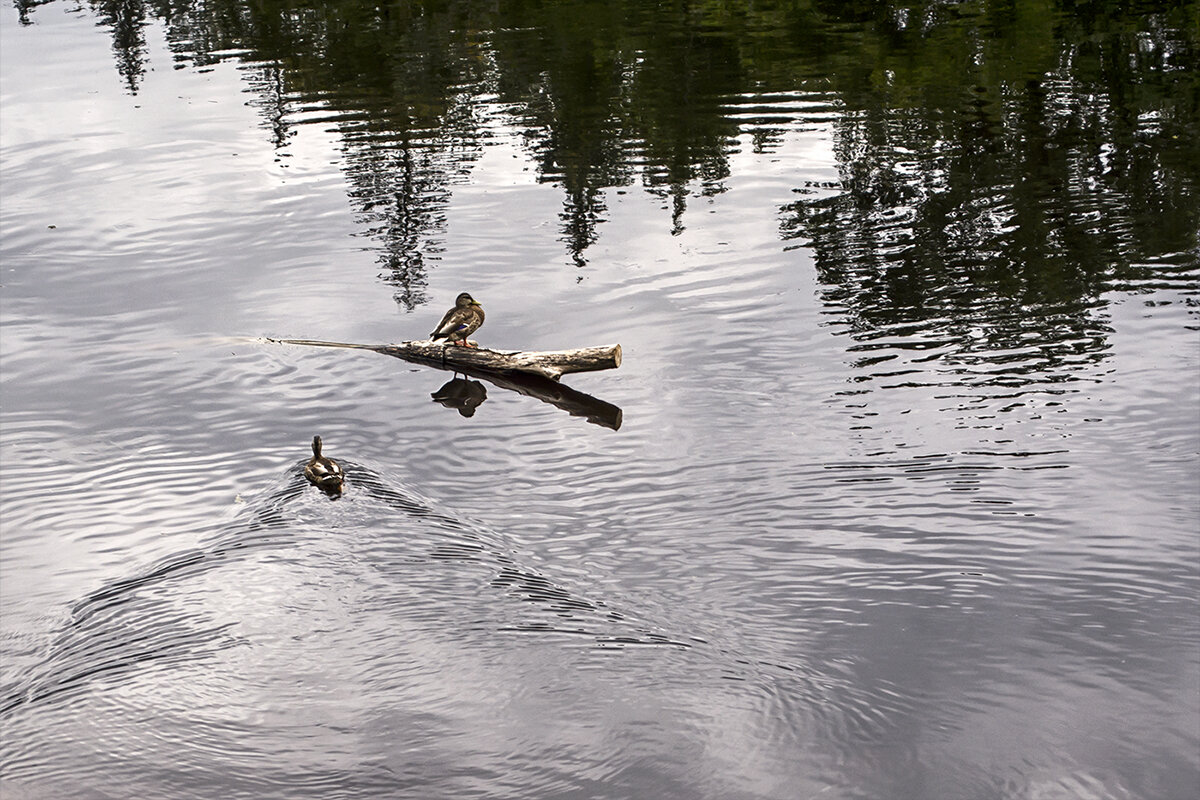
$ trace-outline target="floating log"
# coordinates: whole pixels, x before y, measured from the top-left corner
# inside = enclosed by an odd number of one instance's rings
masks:
[[[622,410],[616,406],[561,384],[558,379],[562,374],[617,368],[621,362],[621,346],[616,345],[544,352],[506,352],[423,341],[414,341],[385,345],[376,345],[295,339],[268,339],[273,342],[298,345],[368,350],[444,370],[449,370],[485,380],[499,387],[541,400],[598,425],[617,431],[622,423]]]
[[[617,368],[621,365],[622,353],[620,344],[559,351],[526,352],[522,351],[500,351],[455,345],[447,345],[427,340],[411,341],[386,345],[373,345],[287,339],[273,341],[301,345],[366,349],[425,365],[462,371],[473,369],[505,373],[516,372],[537,375],[556,381],[564,374]]]

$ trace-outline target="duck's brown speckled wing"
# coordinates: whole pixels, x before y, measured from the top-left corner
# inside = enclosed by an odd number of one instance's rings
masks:
[[[446,313],[441,322],[431,335],[432,339],[447,338],[454,340],[464,339],[479,329],[483,322],[484,316],[481,306],[470,306],[465,308],[454,308]]]
[[[460,325],[462,315],[465,310],[456,307],[447,311],[434,331],[430,334],[431,338],[438,338],[448,336]]]

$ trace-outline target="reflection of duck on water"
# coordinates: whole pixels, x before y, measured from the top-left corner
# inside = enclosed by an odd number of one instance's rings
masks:
[[[331,459],[322,456],[322,441],[320,435],[314,436],[312,444],[313,456],[307,463],[304,469],[305,477],[320,489],[332,495],[338,495],[343,491],[345,474],[341,466]]]
[[[476,408],[486,400],[487,394],[486,389],[481,382],[458,377],[456,376],[432,394],[433,400],[448,408],[456,408],[463,417],[473,417]]]
[[[475,346],[467,342],[467,337],[480,328],[484,321],[485,315],[481,305],[471,297],[469,293],[464,292],[457,296],[455,307],[446,312],[438,326],[430,335],[432,340],[446,339],[448,344],[455,344],[467,346]]]

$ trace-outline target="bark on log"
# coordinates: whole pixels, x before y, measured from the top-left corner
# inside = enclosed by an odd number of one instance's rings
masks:
[[[504,373],[518,372],[537,375],[557,381],[563,374],[610,369],[620,366],[622,356],[620,344],[559,351],[527,352],[521,351],[496,351],[482,348],[443,344],[426,340],[410,341],[387,345],[372,345],[286,339],[272,341],[313,346],[342,347],[371,350],[413,362],[443,368],[485,370]]]
[[[440,369],[453,371],[485,380],[499,387],[541,400],[598,425],[616,430],[621,426],[622,412],[620,408],[559,383],[558,378],[561,374],[617,368],[621,362],[621,345],[541,352],[504,352],[423,341],[412,341],[389,345],[375,345],[292,339],[267,339],[273,342],[310,346],[333,347],[368,350]]]

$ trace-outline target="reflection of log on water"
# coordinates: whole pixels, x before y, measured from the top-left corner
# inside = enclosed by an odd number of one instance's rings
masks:
[[[589,422],[616,430],[620,428],[622,421],[622,410],[616,406],[539,375],[520,372],[504,373],[490,373],[486,371],[459,368],[460,372],[484,379],[499,387],[515,391],[561,408],[574,416],[585,417]]]
[[[621,426],[622,412],[620,408],[561,384],[557,379],[563,374],[617,368],[621,362],[621,346],[617,345],[558,351],[532,352],[503,352],[471,347],[448,346],[428,341],[413,341],[387,345],[375,345],[291,339],[276,340],[268,339],[279,343],[369,350],[427,366],[453,371],[485,380],[501,388],[512,390],[556,406],[575,416],[585,417],[589,422],[616,430]]]

